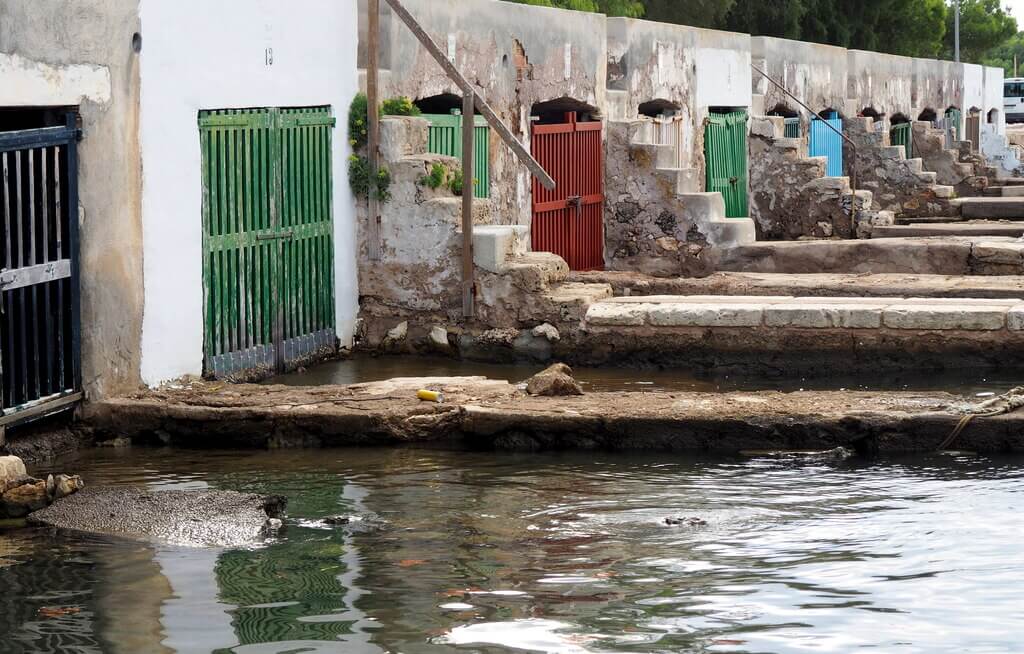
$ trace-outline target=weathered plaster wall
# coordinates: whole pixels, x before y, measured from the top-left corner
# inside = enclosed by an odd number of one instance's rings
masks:
[[[143,205],[145,250],[146,305],[142,345],[142,378],[150,385],[185,374],[200,374],[203,360],[202,195],[200,144],[197,116],[200,109],[331,105],[339,119],[333,147],[337,333],[344,344],[351,343],[358,307],[355,256],[355,209],[345,174],[349,150],[345,126],[348,106],[357,89],[355,0],[307,0],[304,11],[270,0],[222,0],[214,4],[199,0],[142,0],[142,113]],[[273,49],[273,65],[267,63],[267,48]]]
[[[77,105],[80,109],[85,138],[80,145],[79,181],[81,238],[82,358],[84,385],[92,399],[136,388],[140,379],[140,345],[143,302],[142,235],[139,192],[141,168],[137,132],[139,116],[139,62],[131,47],[132,35],[139,30],[138,0],[4,0],[0,5],[0,106],[36,106]]]
[[[991,124],[994,131],[1001,135],[1005,135],[1005,115],[1003,103],[1004,83],[1004,72],[1002,68],[994,67],[984,67],[983,71],[984,89],[982,112],[982,122],[987,124],[990,110],[996,110],[999,118]]]
[[[748,35],[622,18],[608,19],[608,87],[615,98],[610,102],[610,117],[616,120],[634,120],[638,118],[640,105],[657,99],[678,104],[682,130],[680,167],[694,169],[694,178],[703,180],[704,162],[704,122],[711,107],[748,108],[751,104],[750,39]]]
[[[407,0],[404,5],[439,45],[451,55],[457,68],[475,84],[498,115],[523,142],[529,142],[531,106],[537,103],[568,97],[600,110],[605,104],[605,69],[606,63],[605,16],[489,0]],[[381,65],[389,71],[381,77],[381,92],[384,97],[404,95],[415,99],[460,92],[403,23],[388,12],[383,12],[381,31],[388,44]],[[491,202],[496,222],[529,224],[531,213],[531,176],[492,130],[491,139]]]
[[[965,85],[963,64],[947,61],[923,59],[913,59],[914,77],[912,98],[913,114],[908,116],[912,120],[917,120],[924,110],[931,109],[941,118],[949,107],[962,108],[964,101]]]
[[[849,100],[846,113],[848,117],[856,116],[862,109],[870,107],[879,113],[889,116],[898,113],[904,113],[910,118],[916,118],[916,114],[912,115],[915,106],[913,97],[914,83],[914,60],[907,57],[855,50],[847,50],[848,81],[847,96]]]
[[[847,50],[833,46],[768,37],[753,37],[751,41],[752,55],[755,64],[791,93],[815,110],[820,112],[830,108],[844,113],[847,94]],[[808,115],[793,100],[758,73],[753,72],[753,93],[764,97],[763,107],[766,112],[781,104],[801,114],[802,134],[807,132]]]

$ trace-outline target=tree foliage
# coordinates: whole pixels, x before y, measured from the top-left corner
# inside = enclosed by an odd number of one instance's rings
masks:
[[[510,0],[531,4],[600,12],[613,16],[644,17],[651,20],[831,44],[854,49],[870,50],[907,56],[952,58],[953,28],[953,0]],[[1001,5],[1001,0],[961,0],[961,60],[981,63],[988,57],[1001,57],[995,50],[1018,32],[1016,22]]]

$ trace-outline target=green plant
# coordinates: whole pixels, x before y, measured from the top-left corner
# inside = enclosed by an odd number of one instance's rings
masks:
[[[367,198],[372,191],[380,202],[385,203],[391,199],[390,187],[391,183],[391,176],[387,168],[381,167],[376,172],[372,171],[368,160],[365,156],[355,155],[350,155],[348,173],[351,190],[356,197]]]
[[[454,196],[460,196],[463,194],[464,186],[464,177],[462,169],[458,168],[453,171],[448,183],[449,188]],[[477,184],[478,180],[474,178],[472,182],[473,185]]]
[[[416,106],[410,98],[405,96],[393,98],[383,100],[380,107],[380,115],[415,116],[421,115],[420,109]]]
[[[349,142],[354,150],[359,150],[366,146],[368,137],[368,101],[367,96],[363,93],[357,93],[350,106],[348,118]]]
[[[439,163],[434,163],[431,167],[430,172],[422,177],[420,181],[422,185],[434,190],[439,188],[447,182],[447,170],[443,164]]]

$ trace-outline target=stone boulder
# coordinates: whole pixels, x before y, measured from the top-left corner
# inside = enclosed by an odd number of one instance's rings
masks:
[[[526,390],[530,395],[543,396],[566,396],[583,395],[582,389],[573,377],[571,368],[563,363],[557,363],[530,378],[527,382]]]
[[[26,468],[24,463],[19,457],[13,456],[0,456],[0,484],[6,481],[27,476]]]
[[[58,475],[48,475],[47,479],[37,479],[28,475],[24,464],[20,458],[11,456],[0,457],[0,519],[13,518],[20,518],[51,505],[55,501],[72,494],[85,486],[80,476]]]

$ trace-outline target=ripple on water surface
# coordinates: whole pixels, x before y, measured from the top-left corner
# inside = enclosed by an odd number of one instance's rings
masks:
[[[603,455],[529,456],[386,450],[247,453],[135,450],[90,452],[55,467],[78,470],[93,484],[145,485],[157,489],[207,487],[288,495],[290,516],[280,537],[252,549],[187,549],[0,527],[0,652],[406,652],[846,652],[867,647],[886,652],[1016,652],[1024,625],[1024,563],[1019,546],[1024,459],[934,456],[869,463]],[[349,513],[375,515],[374,529],[325,528],[322,517]],[[701,518],[678,525],[665,525],[665,517]]]

